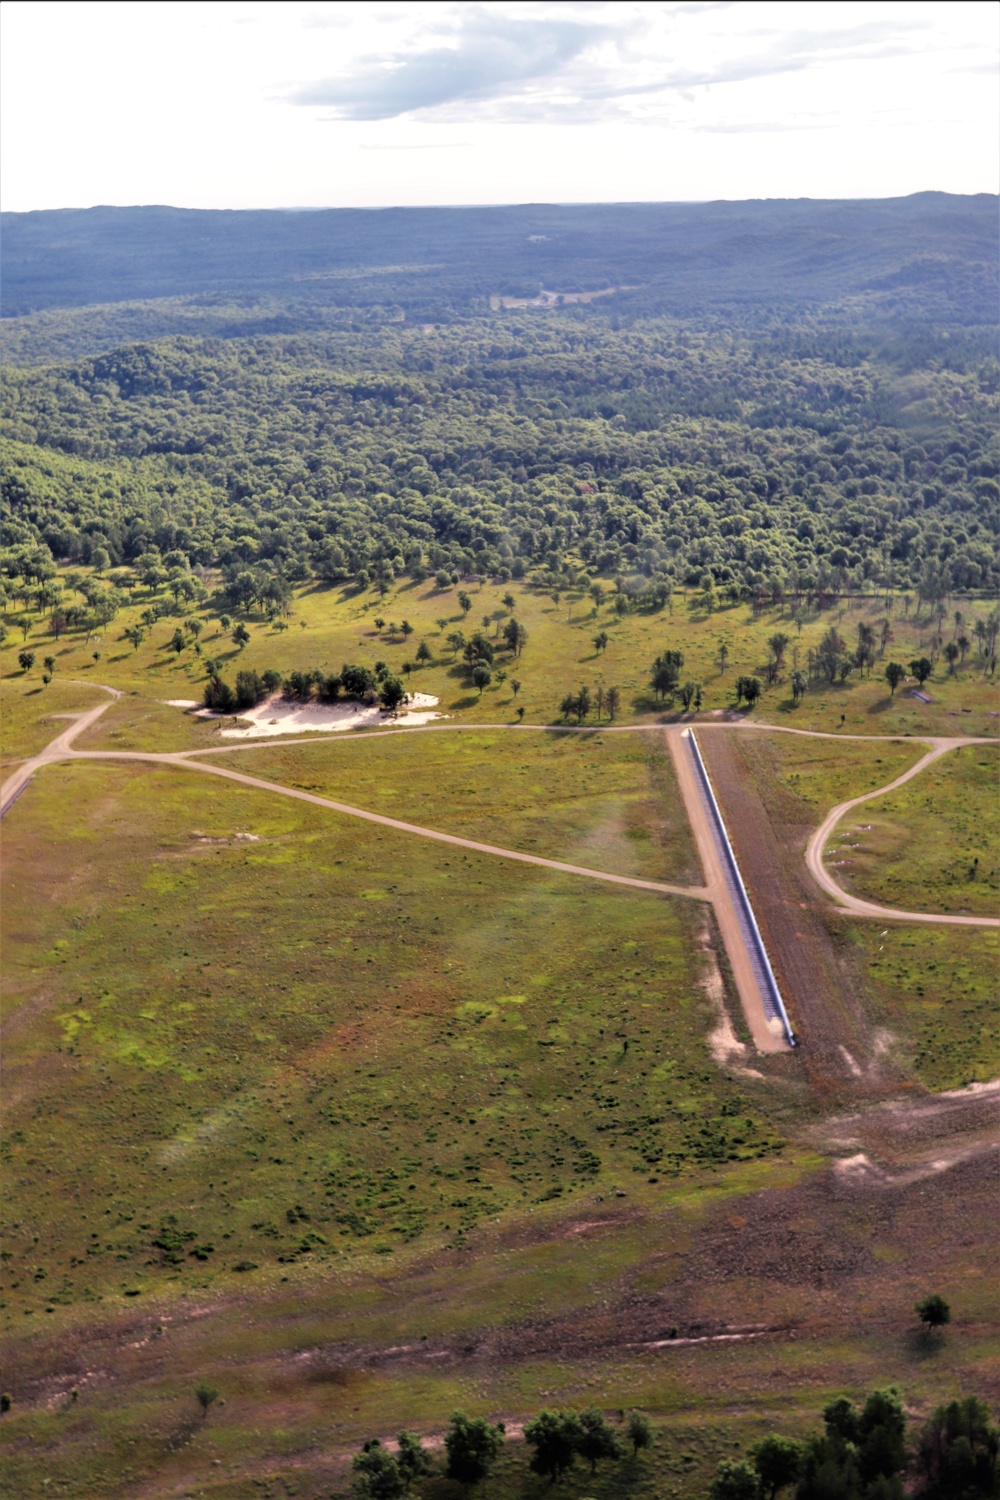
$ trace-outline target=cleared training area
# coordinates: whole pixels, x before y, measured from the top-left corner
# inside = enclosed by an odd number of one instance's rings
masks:
[[[682,732],[695,768],[699,793],[707,813],[715,844],[768,1022],[779,1022],[790,1046],[795,1046],[797,1040],[789,1019],[745,885],[741,875],[716,796],[693,729],[687,728]]]

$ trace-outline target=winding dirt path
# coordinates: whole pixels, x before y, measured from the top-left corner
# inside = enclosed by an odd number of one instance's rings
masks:
[[[893,791],[926,769],[929,765],[962,744],[984,743],[984,740],[936,740],[933,748],[909,769],[890,783],[876,790],[846,801],[834,807],[810,839],[806,851],[806,863],[815,881],[844,908],[857,916],[898,921],[938,923],[961,926],[1000,927],[1000,918],[993,917],[913,912],[884,906],[855,897],[836,883],[823,864],[824,849],[833,830],[842,817],[853,808]]]

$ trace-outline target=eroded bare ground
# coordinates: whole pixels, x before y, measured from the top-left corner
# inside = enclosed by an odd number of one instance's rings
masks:
[[[318,1285],[277,1309],[266,1296],[222,1299],[174,1313],[157,1333],[155,1315],[91,1326],[54,1366],[52,1347],[25,1347],[17,1363],[15,1398],[24,1405],[52,1405],[74,1386],[155,1387],[184,1364],[197,1368],[199,1350],[209,1351],[235,1316],[246,1330],[268,1330],[259,1353],[239,1355],[239,1382],[285,1400],[315,1384],[348,1387],[375,1372],[402,1369],[485,1372],[526,1363],[602,1361],[639,1348],[658,1360],[695,1347],[752,1340],[779,1346],[824,1338],[835,1329],[845,1338],[874,1337],[898,1344],[911,1320],[912,1303],[931,1284],[947,1287],[959,1276],[966,1285],[965,1303],[981,1303],[969,1326],[986,1317],[997,1296],[992,1277],[996,1193],[1000,1180],[997,1152],[972,1143],[965,1158],[935,1171],[849,1175],[829,1165],[785,1186],[727,1200],[699,1214],[640,1212],[597,1202],[579,1217],[470,1237],[469,1248],[430,1257],[381,1289],[398,1313],[398,1334],[389,1342],[374,1330],[385,1323],[385,1303],[372,1303],[372,1338],[364,1338],[366,1298],[342,1283]],[[455,1291],[483,1276],[485,1261],[493,1261],[500,1275],[508,1258],[547,1239],[577,1239],[586,1254],[601,1240],[625,1233],[640,1236],[649,1253],[601,1290],[600,1300],[555,1316],[473,1326],[454,1336],[421,1336],[422,1321],[432,1326],[445,1282]],[[296,1325],[313,1327],[321,1307],[335,1324],[340,1307],[350,1304],[354,1339],[303,1346]],[[889,1130],[908,1139],[910,1127],[899,1110],[864,1115],[861,1130],[890,1119]],[[982,1101],[961,1100],[953,1117],[978,1128]],[[970,1295],[970,1278],[986,1290]]]
[[[864,986],[847,947],[836,942],[837,926],[843,919],[829,911],[829,903],[809,877],[803,854],[815,821],[807,808],[781,785],[773,746],[767,734],[703,734],[700,744],[781,990],[800,1041],[798,1053],[813,1088],[821,1097],[841,1094],[883,1096],[898,1089],[902,1081],[868,1026],[862,1001]]]

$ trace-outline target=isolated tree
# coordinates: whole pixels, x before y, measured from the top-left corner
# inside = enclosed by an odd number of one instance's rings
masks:
[[[463,614],[467,616],[472,606],[472,601],[468,593],[463,590],[458,592],[457,597],[458,602]]]
[[[54,674],[56,663],[55,657],[51,655],[48,655],[43,658],[43,665],[45,669],[50,675]]]
[[[830,626],[822,638],[816,652],[816,662],[831,684],[839,673],[843,671],[846,663],[850,662],[851,658],[846,645],[834,626]]]
[[[90,561],[95,573],[100,574],[107,570],[110,565],[110,557],[108,551],[102,547],[97,547],[91,554]]]
[[[652,1426],[649,1416],[643,1411],[634,1408],[628,1414],[626,1421],[626,1430],[627,1436],[633,1447],[633,1457],[637,1456],[640,1450],[652,1447],[654,1439]]]
[[[219,616],[219,623],[221,628],[224,632],[229,630],[232,623],[231,617],[227,614],[223,614]]]
[[[444,589],[448,587],[450,583],[450,575],[446,570],[442,569],[437,571],[435,578],[435,584],[438,589]]]
[[[65,613],[61,611],[54,611],[50,618],[49,625],[50,633],[58,640],[67,628],[67,618]]]
[[[933,663],[925,656],[920,658],[912,660],[909,665],[911,675],[915,677],[921,686],[931,676],[933,669]]]
[[[511,681],[512,695],[516,698],[522,685],[521,681],[518,679],[513,677],[509,680]]]
[[[718,649],[718,658],[720,675],[724,673],[729,654],[729,648],[725,643],[721,643]]]
[[[396,1457],[383,1447],[378,1438],[365,1443],[363,1449],[353,1458],[352,1467],[358,1477],[352,1487],[359,1500],[397,1500],[405,1494],[409,1484]]]
[[[471,676],[473,685],[477,687],[480,698],[484,690],[490,683],[492,679],[492,673],[490,667],[483,662],[478,662],[473,668]]]
[[[592,1474],[596,1472],[597,1463],[602,1459],[618,1460],[621,1455],[621,1447],[616,1433],[605,1419],[601,1411],[595,1407],[590,1407],[579,1413],[578,1419],[581,1431],[577,1444],[577,1451],[583,1459],[590,1462]]]
[[[653,668],[652,684],[656,697],[671,696],[676,690],[680,671],[684,663],[683,653],[677,651],[666,651],[656,658]]]
[[[789,636],[782,632],[778,632],[769,637],[768,644],[778,670],[783,664],[784,654],[790,640]]]
[[[956,663],[960,656],[960,649],[956,641],[953,640],[946,643],[944,647],[944,654],[949,664],[949,675],[954,674]]]
[[[233,641],[238,647],[242,651],[250,641],[251,635],[246,626],[241,622],[236,625],[232,633],[232,637]]]
[[[533,1472],[546,1476],[554,1483],[572,1466],[582,1439],[582,1428],[576,1412],[543,1410],[536,1418],[524,1426],[524,1441],[534,1451],[529,1464]]]
[[[477,1483],[487,1476],[495,1463],[504,1441],[505,1429],[502,1422],[493,1425],[483,1418],[469,1418],[463,1411],[453,1413],[445,1439],[447,1460],[446,1473],[448,1477],[468,1486]]]
[[[192,617],[185,620],[184,625],[186,630],[197,640],[203,630],[203,622],[195,617]]]
[[[509,592],[503,596],[502,603],[508,612],[514,609],[516,602],[515,597]]]
[[[793,700],[797,705],[808,689],[808,680],[805,674],[797,669],[792,675],[791,684],[792,688]]]
[[[605,598],[605,588],[599,583],[593,583],[588,590],[590,597],[593,601],[595,607],[594,614],[601,608]]]
[[[606,694],[606,704],[609,720],[614,721],[620,705],[620,690],[614,686],[607,689]]]
[[[413,633],[414,628],[410,622],[406,619],[403,619],[400,627],[405,640]]]
[[[375,617],[373,622],[376,628],[377,633],[381,633],[386,623],[385,619],[380,616]]]
[[[405,697],[405,689],[403,684],[396,676],[388,675],[383,679],[379,695],[382,706],[386,711],[395,712]]]
[[[591,701],[589,689],[585,686],[581,686],[576,696],[573,711],[576,713],[579,724],[586,717],[590,710]]]
[[[709,1492],[710,1500],[760,1500],[761,1489],[758,1473],[751,1464],[743,1460],[724,1460],[719,1463]]]
[[[30,650],[21,650],[18,655],[18,662],[22,671],[26,673],[34,666],[36,658],[35,653]]]
[[[22,640],[26,640],[33,626],[33,621],[29,614],[23,614],[17,617],[16,624],[22,631]]]
[[[893,696],[897,688],[905,678],[906,674],[905,669],[900,663],[890,661],[886,666],[884,674],[886,680],[890,687],[890,695]]]
[[[595,702],[596,716],[600,721],[605,704],[605,691],[602,685],[598,685],[595,692]]]
[[[939,1294],[933,1293],[920,1300],[916,1305],[914,1309],[920,1322],[928,1333],[943,1327],[951,1321],[951,1313],[949,1305]]]
[[[519,722],[523,721],[525,710],[524,705],[519,705],[516,710],[517,717]]]
[[[196,1387],[194,1393],[195,1398],[201,1408],[203,1419],[207,1417],[210,1406],[218,1399],[219,1393],[217,1389],[202,1380]]]
[[[599,653],[605,651],[609,642],[609,637],[606,631],[601,630],[593,639],[594,649]]]
[[[457,654],[460,650],[463,650],[466,644],[466,639],[463,632],[456,631],[449,634],[447,638],[447,644],[451,647],[453,654]]]
[[[799,1444],[783,1436],[772,1434],[755,1444],[750,1451],[750,1457],[759,1477],[763,1500],[774,1500],[780,1490],[796,1482],[801,1468],[801,1449]]]
[[[689,711],[695,698],[698,693],[700,685],[692,681],[687,681],[679,688],[679,695],[685,712]]]
[[[964,663],[965,657],[970,648],[971,644],[968,636],[964,632],[958,635],[956,642],[959,649],[960,657],[960,668]]]
[[[432,653],[426,642],[422,640],[417,647],[415,655],[418,662],[423,663],[430,661],[432,657]]]

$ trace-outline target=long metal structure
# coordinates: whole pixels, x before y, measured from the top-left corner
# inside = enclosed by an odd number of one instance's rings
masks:
[[[685,730],[698,776],[698,781],[723,858],[723,863],[758,981],[765,1007],[770,1019],[779,1019],[791,1047],[797,1046],[797,1038],[791,1025],[749,897],[736,858],[714,790],[693,729]]]

